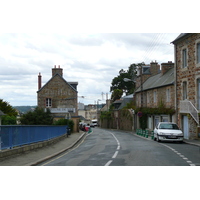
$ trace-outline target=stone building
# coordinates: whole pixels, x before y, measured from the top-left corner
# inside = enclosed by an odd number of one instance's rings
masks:
[[[174,65],[175,64],[170,61],[167,63],[162,63],[161,66],[161,71],[157,69],[159,65],[158,65],[154,63],[150,66],[150,70],[154,71],[153,75],[149,76],[142,84],[142,88],[141,85],[136,89],[134,98],[135,100],[136,107],[157,108],[161,107],[159,106],[163,106],[166,108],[170,108],[175,109],[174,104],[175,106],[175,102],[174,71]],[[163,110],[163,114],[157,114],[152,113],[148,115],[148,129],[153,130],[156,124],[160,121],[167,122],[171,121],[175,121],[175,115],[173,114],[174,115],[166,114]],[[139,128],[139,118],[137,115],[136,120],[136,127]],[[141,78],[141,74],[139,78],[140,80]]]
[[[52,76],[48,82],[43,86],[42,85],[42,77],[40,73],[39,72],[38,79],[38,89],[37,93],[38,107],[43,108],[49,108],[54,117],[55,121],[61,118],[66,118],[71,119],[75,122],[74,131],[77,131],[78,123],[79,122],[77,104],[77,95],[78,93],[77,88],[78,82],[67,82],[63,77],[63,69],[59,67],[61,66],[56,67],[56,64],[52,70]]]
[[[175,93],[176,97],[176,101],[177,123],[182,129],[184,133],[184,138],[189,139],[195,139],[200,136],[199,125],[200,98],[200,33],[182,33],[172,42],[174,45],[175,62],[176,82],[176,91]]]

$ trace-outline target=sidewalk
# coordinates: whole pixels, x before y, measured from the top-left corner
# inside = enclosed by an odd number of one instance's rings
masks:
[[[198,140],[199,139],[193,140],[183,139],[183,142],[189,144],[193,145],[198,146],[200,147],[200,139]],[[149,140],[153,140],[151,138],[151,135],[148,136],[148,138],[138,135],[134,132],[133,134],[139,137],[144,138]]]
[[[0,166],[33,166],[39,164],[39,163],[57,155],[73,147],[78,142],[82,139],[83,139],[86,133],[82,132],[78,132],[80,133],[72,133],[69,137],[62,140],[54,144],[38,149],[27,152],[16,156],[11,158],[8,158],[2,161],[0,161]]]

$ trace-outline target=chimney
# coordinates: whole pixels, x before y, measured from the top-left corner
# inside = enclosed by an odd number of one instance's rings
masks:
[[[164,75],[169,69],[174,67],[174,63],[172,61],[168,61],[168,63],[162,63],[161,66],[161,74]]]
[[[39,73],[38,78],[38,89],[39,91],[42,86],[42,78],[41,73]]]
[[[156,75],[156,74],[160,73],[160,64],[159,66],[157,62],[156,59],[154,63],[153,60],[150,64],[150,71],[152,76]]]
[[[60,74],[58,75],[63,76],[63,69],[59,67],[61,66],[59,64],[57,69],[55,64],[53,69],[52,67],[52,77],[56,75],[56,74]]]

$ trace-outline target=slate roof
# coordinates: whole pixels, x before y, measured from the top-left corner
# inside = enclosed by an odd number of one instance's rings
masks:
[[[181,33],[175,40],[170,43],[175,43],[180,39],[181,39],[186,36],[190,34],[191,33]]]
[[[133,98],[133,94],[131,94],[126,96],[125,96],[120,99],[115,101],[116,102],[112,102],[115,104],[115,109],[119,109],[119,110],[126,106],[126,104],[130,102]]]
[[[68,82],[59,74],[55,74],[51,79],[38,90],[37,93],[41,91],[48,83],[52,81],[52,80],[55,76],[59,76],[66,84],[68,84],[74,91],[79,92],[76,90],[77,89],[72,86],[76,83],[78,84],[78,82]],[[70,85],[70,83],[71,83],[71,84]]]
[[[156,75],[149,77],[143,84],[143,91],[152,89],[162,87],[169,85],[174,84],[174,68],[169,69],[163,76],[161,73],[160,73]],[[141,87],[140,87],[135,91],[137,92],[141,92]]]
[[[0,116],[1,116],[5,115],[0,109]]]

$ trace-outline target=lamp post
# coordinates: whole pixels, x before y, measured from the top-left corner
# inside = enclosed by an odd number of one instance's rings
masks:
[[[140,80],[141,94],[141,109],[143,106],[143,87],[142,72],[142,65],[143,63],[139,64],[137,66],[140,71]],[[136,82],[135,79],[136,78],[134,75],[132,79],[125,78],[123,79],[126,83],[127,82],[131,81],[135,83]]]
[[[101,101],[99,98],[97,101],[97,124],[98,122],[98,109],[99,101]]]

